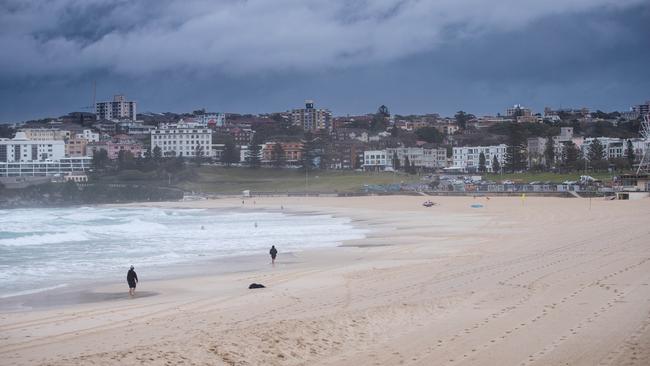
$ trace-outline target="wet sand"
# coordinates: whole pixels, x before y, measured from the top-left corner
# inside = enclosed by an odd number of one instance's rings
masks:
[[[607,201],[557,198],[511,198],[431,197],[438,205],[427,209],[420,204],[427,198],[390,196],[347,198],[256,198],[247,200],[244,209],[284,209],[289,212],[321,212],[354,218],[356,224],[372,230],[366,239],[346,242],[344,247],[296,253],[288,259],[281,254],[275,268],[262,260],[258,269],[217,274],[197,274],[185,279],[142,282],[138,290],[151,295],[120,299],[124,286],[98,286],[80,300],[27,311],[0,312],[0,365],[68,365],[73,364],[118,365],[608,365],[650,365],[650,201]],[[241,198],[179,203],[162,203],[157,206],[241,208]],[[264,283],[267,289],[247,290],[250,282]],[[483,208],[470,208],[478,202]]]

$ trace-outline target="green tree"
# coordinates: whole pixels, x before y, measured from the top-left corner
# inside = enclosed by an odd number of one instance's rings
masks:
[[[577,168],[577,162],[580,157],[580,153],[576,145],[571,141],[564,143],[562,154],[562,161],[565,168],[569,170],[573,170]]]
[[[118,159],[117,157],[118,165],[118,170],[130,170],[134,168],[135,166],[135,162],[133,154],[130,151],[126,150],[120,150],[118,154]]]
[[[400,161],[396,152],[394,152],[392,160],[392,165],[394,170],[396,171],[400,170],[401,166],[401,165]]]
[[[506,150],[505,165],[506,170],[513,173],[525,169],[527,161],[526,158],[526,140],[524,136],[522,128],[519,124],[511,123],[509,129],[508,145]]]
[[[495,173],[499,173],[501,170],[501,165],[497,157],[497,155],[494,155],[492,163],[492,172]]]
[[[153,159],[157,162],[161,161],[162,159],[162,150],[159,146],[155,146],[152,153]]]
[[[486,158],[484,153],[482,151],[479,156],[479,162],[478,171],[481,173],[485,173],[487,169],[486,166]]]
[[[224,149],[221,156],[221,161],[225,166],[229,167],[233,164],[239,161],[239,159],[235,145],[232,139],[230,138],[225,140]]]
[[[304,135],[302,142],[303,146],[302,145],[301,158],[301,168],[308,171],[313,168],[313,162],[315,154],[315,140],[313,137],[312,133],[308,131]]]
[[[454,116],[457,124],[461,129],[466,129],[467,125],[467,122],[471,120],[474,116],[470,114],[468,114],[461,110],[457,112]]]
[[[254,136],[253,140],[249,146],[248,150],[246,154],[246,161],[249,167],[253,169],[258,169],[261,165],[261,147],[256,138]]]
[[[285,152],[280,143],[275,143],[272,150],[271,157],[272,161],[272,165],[276,168],[280,168],[284,166],[285,164]]]
[[[415,133],[418,139],[431,143],[441,143],[444,137],[436,128],[432,127],[424,127],[416,130]]]
[[[545,148],[544,152],[544,156],[547,168],[550,169],[553,165],[555,161],[555,154],[554,141],[552,137],[548,136],[546,140]]]
[[[108,153],[105,149],[101,149],[99,150],[94,152],[93,156],[92,161],[93,166],[96,171],[102,171],[107,168],[108,163],[109,163]]]
[[[592,162],[597,163],[603,160],[605,156],[605,152],[604,147],[600,141],[596,137],[589,146],[587,156],[591,163]]]
[[[626,160],[627,158],[629,168],[633,168],[634,164],[636,158],[633,146],[631,140],[627,140],[626,151]]]
[[[404,170],[406,173],[410,173],[411,169],[410,160],[408,156],[405,156],[404,163]]]
[[[204,159],[204,152],[203,147],[201,144],[197,144],[195,150],[195,155],[193,159],[196,165],[196,166],[200,166]]]

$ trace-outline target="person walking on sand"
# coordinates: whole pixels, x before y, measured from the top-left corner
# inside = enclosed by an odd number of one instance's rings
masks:
[[[277,254],[277,250],[273,244],[269,252],[270,255],[272,260],[272,264],[274,264]]]
[[[131,266],[127,274],[127,282],[129,286],[129,295],[133,297],[135,295],[136,285],[138,281],[138,278],[136,273],[134,270],[134,266]]]

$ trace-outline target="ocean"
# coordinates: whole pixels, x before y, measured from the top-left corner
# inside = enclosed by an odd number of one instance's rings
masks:
[[[130,265],[134,265],[139,273],[146,273],[150,278],[163,274],[175,265],[238,256],[266,253],[273,243],[282,252],[294,252],[312,248],[337,246],[344,240],[364,238],[364,231],[351,225],[350,219],[321,215],[296,215],[279,212],[270,212],[206,209],[120,208],[105,207],[78,207],[74,208],[55,208],[0,210],[0,299],[70,286],[83,282],[123,279]]]

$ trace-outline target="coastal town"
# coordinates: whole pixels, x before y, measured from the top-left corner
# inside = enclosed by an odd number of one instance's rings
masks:
[[[306,100],[302,106],[282,112],[255,115],[213,112],[202,109],[187,113],[138,113],[138,103],[124,95],[114,95],[111,100],[95,102],[94,112],[73,112],[61,117],[5,124],[0,129],[0,182],[6,187],[24,187],[51,181],[85,183],[93,180],[93,175],[112,166],[122,170],[136,170],[148,161],[173,161],[177,164],[259,168],[262,175],[267,168],[298,168],[307,171],[347,171],[388,172],[443,178],[444,190],[471,190],[484,174],[539,172],[580,172],[589,182],[594,172],[638,173],[645,171],[648,161],[648,141],[642,135],[642,127],[650,111],[650,101],[633,105],[626,111],[605,112],[583,108],[545,109],[539,112],[520,104],[507,107],[491,116],[477,116],[461,110],[453,116],[444,116],[434,113],[422,115],[396,115],[382,104],[376,111],[362,115],[335,116],[328,108],[320,107],[312,100]],[[548,182],[535,182],[539,187],[527,190],[555,190],[585,182]],[[627,180],[626,184],[647,192],[647,178],[639,185],[636,178]],[[401,187],[369,187],[365,190],[401,190]],[[502,186],[512,182],[503,180],[494,183]],[[480,177],[468,182],[463,177]]]

